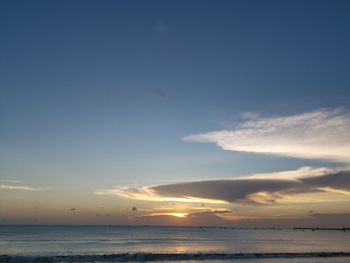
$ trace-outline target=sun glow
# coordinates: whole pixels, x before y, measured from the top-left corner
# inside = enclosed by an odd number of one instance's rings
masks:
[[[176,217],[183,218],[184,218],[188,216],[188,214],[186,213],[172,213],[170,214]]]
[[[179,218],[186,218],[188,215],[188,213],[184,213],[178,212],[179,213],[168,212],[170,213],[167,212],[163,213],[153,213],[145,215],[143,215],[147,217],[160,216],[171,216]]]
[[[189,196],[181,197],[172,197],[160,196],[155,193],[149,186],[139,188],[119,187],[112,189],[108,189],[97,191],[96,190],[95,194],[100,195],[115,195],[130,199],[147,201],[170,202],[193,203],[204,203],[219,204],[223,204],[228,203],[223,200],[209,199],[193,197]]]

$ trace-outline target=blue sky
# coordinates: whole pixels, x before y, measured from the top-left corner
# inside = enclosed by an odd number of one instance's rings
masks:
[[[340,167],[333,160],[235,151],[225,151],[213,144],[184,141],[185,136],[219,130],[229,130],[245,122],[244,113],[252,113],[267,117],[299,115],[309,112],[342,108],[346,112],[350,105],[350,5],[348,1],[0,1],[0,121],[0,178],[4,181],[17,181],[23,184],[54,189],[62,194],[69,189],[86,194],[115,185],[136,186],[173,183],[194,180],[228,178],[256,173],[298,169],[303,166],[322,167]],[[9,200],[14,193],[7,191]]]

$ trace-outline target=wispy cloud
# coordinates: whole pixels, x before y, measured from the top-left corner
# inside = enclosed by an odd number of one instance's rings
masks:
[[[294,171],[290,171],[291,175],[289,177],[287,172],[274,173],[233,179],[212,180],[178,183],[154,186],[150,186],[139,188],[129,188],[125,187],[121,188],[107,189],[96,193],[117,195],[133,199],[159,201],[164,201],[214,203],[231,203],[258,204],[263,205],[274,203],[278,200],[286,199],[290,200],[292,195],[292,200],[297,201],[296,195],[318,194],[326,193],[329,194],[350,195],[350,171],[340,171],[323,168],[318,168],[314,169],[305,167]],[[319,197],[314,199],[317,201]]]
[[[152,213],[140,215],[134,217],[134,218],[139,219],[143,218],[156,217],[170,216],[180,218],[185,218],[189,215],[188,213],[178,212],[179,213],[173,212],[159,212],[155,213]]]
[[[335,173],[339,170],[337,169],[324,167],[320,167],[316,168],[308,166],[300,167],[301,168],[294,170],[281,171],[275,172],[261,173],[257,173],[245,177],[241,177],[241,178],[252,179],[280,179],[293,180],[297,180],[301,178],[308,178]]]
[[[30,186],[26,185],[8,184],[0,184],[0,189],[9,190],[14,190],[31,191],[45,191],[48,189],[43,188]]]
[[[297,115],[266,118],[255,116],[246,120],[231,130],[222,130],[198,134],[188,135],[182,139],[186,141],[203,142],[211,142],[215,143],[224,150],[270,154],[274,155],[294,157],[310,159],[316,159],[346,163],[350,163],[350,116],[348,112],[342,109],[337,109],[333,110],[320,110]]]
[[[0,179],[0,182],[3,183],[11,183],[18,184],[22,182],[20,180],[6,179]]]
[[[130,219],[143,220],[147,220],[144,222],[163,224],[168,222],[173,224],[175,223],[189,225],[222,225],[243,220],[257,219],[259,217],[255,217],[235,214],[232,210],[225,208],[199,208],[193,207],[188,209],[180,210],[157,210],[146,213],[140,213],[140,214],[131,216]]]
[[[179,202],[200,203],[215,203],[219,204],[221,203],[225,203],[225,201],[219,200],[208,199],[196,197],[186,196],[187,197],[165,196],[159,195],[153,188],[157,186],[145,186],[140,188],[130,187],[118,187],[107,189],[100,190],[95,192],[96,195],[115,195],[127,198],[137,200],[156,201],[165,202],[163,201],[174,202]]]
[[[206,216],[211,215],[219,216],[223,214],[232,215],[232,210],[224,208],[199,208],[201,209],[194,207],[186,209],[185,210],[176,212],[172,211],[168,211],[168,209],[162,210],[157,211],[157,210],[147,213],[142,213],[138,215],[133,217],[134,218],[138,219],[142,218],[155,217],[161,217],[166,216],[182,218],[190,218]]]

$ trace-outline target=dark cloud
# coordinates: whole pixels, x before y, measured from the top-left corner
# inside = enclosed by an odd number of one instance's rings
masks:
[[[236,202],[245,203],[243,202],[260,203],[249,198],[249,196],[256,193],[265,192],[273,193],[283,191],[294,189],[302,186],[301,182],[297,181],[287,180],[261,179],[237,179],[235,180],[221,180],[203,181],[156,186],[151,188],[155,193],[161,196],[168,196],[182,198],[191,197],[207,199],[223,200],[231,203]]]
[[[289,195],[301,193],[310,193],[328,191],[322,188],[329,188],[346,191],[350,191],[350,171],[339,171],[341,172],[327,174],[320,176],[302,178],[297,180],[260,179],[244,179],[218,180],[191,182],[156,186],[149,188],[160,196],[182,198],[191,197],[207,199],[223,200],[232,203],[251,203],[262,204],[271,203],[285,195]]]
[[[71,208],[70,211],[76,211],[76,208]]]
[[[350,171],[340,171],[336,173],[327,174],[322,176],[305,178],[301,179],[302,182],[306,185],[313,187],[328,187],[341,190],[350,191]]]
[[[213,216],[218,217],[218,215],[223,214],[228,214],[232,213],[232,211],[228,209],[219,209],[215,210],[215,209],[213,210],[201,210],[189,213],[188,216],[188,218],[195,217],[211,217]]]

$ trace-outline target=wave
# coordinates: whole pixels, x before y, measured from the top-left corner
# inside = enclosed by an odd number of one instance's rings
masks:
[[[189,260],[222,260],[245,259],[271,259],[304,258],[317,258],[346,257],[350,257],[350,252],[305,252],[301,253],[129,253],[109,254],[87,255],[66,255],[44,256],[5,255],[0,255],[0,263],[41,262],[89,262],[132,261],[166,261]]]

